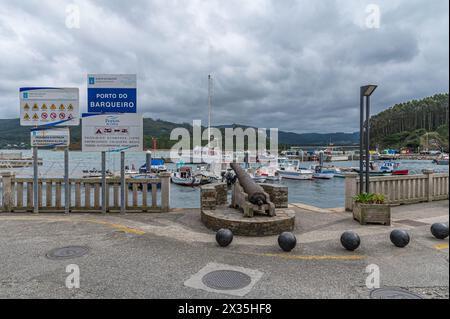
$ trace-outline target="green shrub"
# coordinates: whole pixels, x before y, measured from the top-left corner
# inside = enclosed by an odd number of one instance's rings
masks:
[[[373,193],[361,193],[354,197],[354,199],[356,203],[367,204],[384,204],[386,201],[385,197],[383,194]]]

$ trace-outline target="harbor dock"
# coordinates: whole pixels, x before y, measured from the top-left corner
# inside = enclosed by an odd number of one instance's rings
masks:
[[[204,228],[199,219],[200,209],[177,209],[167,213],[145,214],[73,214],[67,215],[43,214],[37,215],[0,213],[0,235],[7,244],[0,247],[0,255],[9,257],[2,260],[2,268],[0,298],[190,298],[307,298],[370,298],[371,290],[365,286],[368,266],[374,264],[380,268],[383,287],[400,287],[423,298],[449,299],[448,283],[449,279],[448,266],[449,248],[448,239],[440,242],[431,236],[429,229],[432,223],[449,221],[448,200],[393,207],[393,227],[377,226],[366,227],[353,222],[350,214],[343,211],[313,210],[293,204],[289,207],[296,213],[297,227],[295,231],[298,246],[290,253],[282,253],[277,246],[277,236],[258,238],[236,236],[231,247],[225,249],[217,246],[214,241],[215,233]],[[232,267],[260,273],[261,277],[244,297],[230,292],[214,292],[190,287],[186,281],[206,267]],[[56,247],[69,244],[90,247],[85,256],[71,260],[49,260],[45,255]],[[339,238],[342,232],[351,229],[361,234],[362,246],[358,251],[349,252],[340,247]],[[394,228],[407,229],[413,239],[409,247],[401,251],[389,242],[389,233]],[[63,284],[66,277],[65,268],[70,263],[80,265],[82,289],[66,289]]]

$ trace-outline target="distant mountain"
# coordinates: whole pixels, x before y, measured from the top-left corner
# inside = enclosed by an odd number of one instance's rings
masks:
[[[351,145],[359,143],[359,133],[332,133],[328,134],[310,133],[300,134],[289,132],[279,131],[279,144],[283,147],[287,147],[295,145],[302,146],[314,146],[327,145],[331,142],[335,145]],[[182,127],[192,131],[192,125],[185,123],[180,124],[161,120],[156,120],[149,118],[144,118],[144,138],[145,148],[151,148],[152,142],[152,138],[157,138],[158,149],[168,149],[177,141],[170,141],[170,134],[173,129]],[[0,119],[0,149],[8,149],[30,148],[30,128],[20,126],[19,119]],[[71,128],[71,147],[74,149],[80,149],[81,131],[81,126]],[[245,129],[250,126],[233,124],[227,125],[216,126],[220,129],[240,127]]]

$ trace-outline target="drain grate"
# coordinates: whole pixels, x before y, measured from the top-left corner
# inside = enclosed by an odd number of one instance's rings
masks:
[[[50,259],[56,260],[63,259],[68,259],[75,258],[83,256],[89,252],[90,248],[85,246],[70,246],[66,247],[58,248],[52,250],[46,254],[46,257]]]
[[[246,287],[250,285],[252,281],[251,277],[244,273],[238,271],[228,270],[220,270],[207,273],[202,279],[203,284],[210,288],[218,290],[238,290]]]
[[[379,288],[381,289],[376,289],[371,291],[370,296],[371,299],[423,299],[423,297],[419,295],[400,288]]]

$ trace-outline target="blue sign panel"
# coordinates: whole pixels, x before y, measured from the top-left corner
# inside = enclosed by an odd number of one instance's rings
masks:
[[[137,113],[137,100],[136,75],[88,75],[88,113]]]

